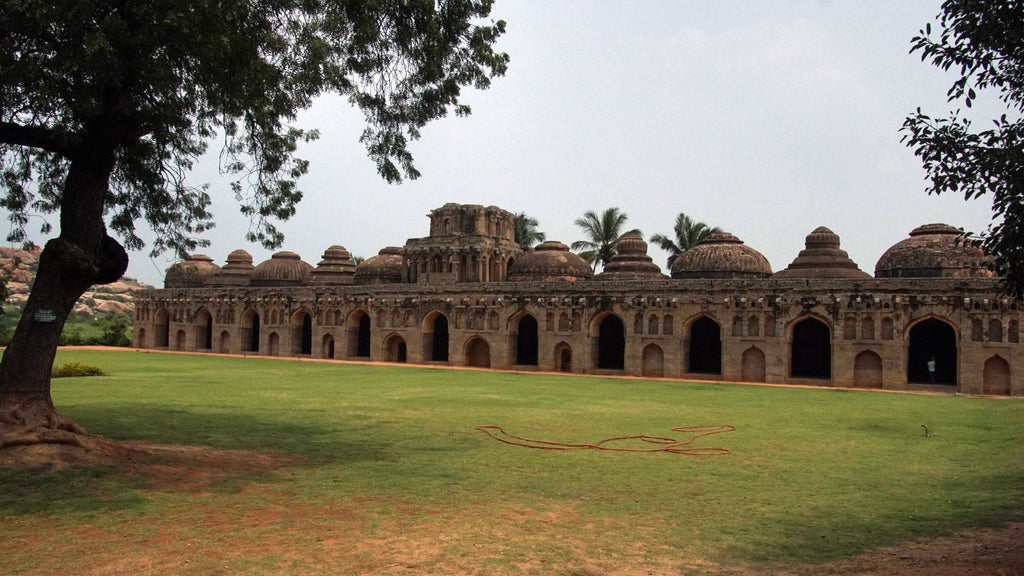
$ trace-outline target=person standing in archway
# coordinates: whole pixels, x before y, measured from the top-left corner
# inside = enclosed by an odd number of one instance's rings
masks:
[[[929,377],[931,384],[936,384],[936,361],[935,357],[931,357],[926,363]]]

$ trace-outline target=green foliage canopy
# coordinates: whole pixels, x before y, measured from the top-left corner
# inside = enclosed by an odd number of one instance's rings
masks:
[[[667,260],[667,266],[670,271],[675,260],[679,255],[696,246],[710,234],[722,231],[720,227],[712,227],[703,222],[694,220],[684,213],[680,212],[677,216],[673,228],[673,237],[661,234],[655,234],[649,240],[670,254]]]
[[[615,256],[617,243],[624,236],[628,234],[643,235],[639,229],[624,231],[625,224],[629,217],[617,207],[612,207],[605,210],[599,215],[593,211],[587,211],[582,217],[575,220],[574,224],[580,228],[587,239],[572,243],[571,248],[596,269],[598,265],[604,266]]]
[[[970,109],[983,89],[997,94],[1008,112],[993,120],[987,129],[976,130],[967,116],[959,109],[944,118],[932,118],[920,109],[906,118],[903,127],[905,141],[922,161],[930,183],[927,190],[930,194],[957,193],[969,201],[991,193],[994,217],[988,230],[980,235],[967,233],[968,241],[978,242],[995,258],[997,271],[1005,277],[1007,290],[1018,299],[1024,297],[1024,124],[1019,116],[1024,109],[1024,4],[1013,0],[946,0],[938,16],[939,32],[936,39],[929,23],[912,41],[912,52],[919,52],[923,59],[946,71],[954,71],[958,76],[947,93],[949,102],[961,102]]]
[[[546,238],[546,234],[537,230],[539,224],[537,220],[529,216],[523,212],[518,212],[514,214],[514,224],[515,228],[514,233],[515,242],[525,249],[539,243],[544,242]]]
[[[247,238],[273,248],[283,240],[273,223],[290,217],[302,195],[295,182],[307,169],[307,162],[294,156],[298,143],[315,138],[317,132],[292,126],[297,114],[325,91],[345,95],[367,118],[362,140],[382,176],[391,183],[419,176],[407,146],[425,124],[448,113],[467,114],[470,109],[459,101],[462,86],[488,87],[492,76],[504,74],[509,57],[492,49],[505,23],[476,24],[490,14],[492,0],[386,1],[340,0],[155,0],[116,3],[103,0],[1,0],[0,9],[0,125],[0,204],[11,213],[14,241],[24,238],[28,211],[62,212],[62,229],[75,208],[65,180],[78,162],[109,170],[109,187],[102,182],[104,218],[130,249],[144,245],[135,232],[135,222],[143,218],[155,233],[153,252],[171,249],[184,253],[204,244],[197,236],[212,225],[206,186],[189,183],[186,176],[211,139],[222,138],[220,170],[234,177],[233,190],[242,210],[256,223]]]

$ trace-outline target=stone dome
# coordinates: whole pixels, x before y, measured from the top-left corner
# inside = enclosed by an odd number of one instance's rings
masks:
[[[210,277],[217,273],[220,269],[209,256],[199,254],[189,255],[186,260],[176,263],[166,270],[164,288],[186,288],[203,286]]]
[[[825,226],[817,228],[808,235],[805,240],[805,249],[801,251],[793,262],[784,270],[775,273],[774,277],[785,278],[871,278],[869,274],[859,269],[856,263],[851,260],[846,252],[840,249],[840,241],[839,236]]]
[[[207,285],[232,286],[241,286],[249,284],[251,275],[254,268],[252,255],[245,250],[239,249],[231,252],[227,257],[227,263],[217,272],[206,281]]]
[[[902,240],[891,247],[880,257],[875,267],[875,276],[879,278],[922,277],[991,277],[995,274],[991,268],[992,258],[986,255],[981,247],[972,245],[961,239],[961,230],[947,224],[935,223],[920,226],[911,231],[908,238]]]
[[[593,278],[601,280],[648,280],[667,279],[658,265],[654,263],[647,253],[648,244],[639,234],[627,234],[621,238],[616,245],[617,254],[604,267],[603,271]]]
[[[679,279],[716,278],[758,278],[771,276],[772,272],[769,262],[760,252],[746,245],[736,236],[727,232],[716,232],[708,235],[696,246],[677,256],[671,267],[671,277]]]
[[[404,276],[404,250],[400,247],[386,247],[378,252],[378,255],[365,260],[357,266],[354,275],[355,283],[362,285],[373,284],[402,283]]]
[[[515,259],[510,268],[508,276],[509,280],[517,282],[544,281],[574,281],[590,278],[593,274],[591,267],[584,259],[572,252],[566,244],[555,241],[546,241],[534,248],[526,251]]]
[[[252,286],[290,286],[306,284],[311,281],[311,273],[313,266],[301,260],[300,256],[294,252],[282,251],[273,254],[270,259],[261,263],[252,271],[251,282]]]
[[[339,245],[333,245],[326,250],[317,266],[311,273],[314,284],[325,285],[342,285],[353,284],[356,267],[348,250]]]

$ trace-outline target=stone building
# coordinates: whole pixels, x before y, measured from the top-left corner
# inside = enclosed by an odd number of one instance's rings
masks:
[[[618,255],[598,275],[563,243],[549,241],[525,252],[514,243],[513,214],[495,207],[448,204],[430,212],[430,236],[408,240],[403,247],[389,247],[355,267],[343,246],[330,246],[314,268],[292,252],[280,252],[256,266],[246,251],[233,251],[222,268],[200,254],[174,265],[166,272],[165,287],[136,297],[135,345],[143,348],[486,367],[502,369],[875,388],[901,390],[933,386],[927,361],[936,360],[935,389],[975,394],[1024,395],[1024,353],[1018,304],[1002,295],[984,252],[958,241],[958,230],[940,223],[921,226],[882,255],[872,275],[861,270],[840,247],[840,238],[825,226],[806,236],[806,246],[786,269],[773,273],[765,257],[730,233],[716,233],[675,260],[669,278],[651,261],[643,238],[631,235],[619,242]]]

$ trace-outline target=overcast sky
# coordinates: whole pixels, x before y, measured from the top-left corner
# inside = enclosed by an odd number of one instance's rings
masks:
[[[495,80],[490,90],[465,94],[474,111],[468,118],[449,117],[430,124],[413,148],[421,179],[395,186],[384,183],[358,142],[363,118],[343,100],[324,98],[300,118],[301,126],[320,129],[322,139],[300,150],[312,167],[300,184],[305,194],[295,217],[281,227],[287,236],[282,249],[293,251],[315,267],[328,245],[339,244],[364,258],[428,233],[427,212],[448,202],[493,205],[536,218],[549,239],[570,243],[582,237],[572,222],[586,211],[618,206],[646,236],[669,233],[679,211],[733,233],[766,256],[775,271],[784,269],[804,246],[804,237],[819,225],[830,227],[862,270],[872,272],[880,255],[919,224],[942,222],[980,232],[990,222],[990,201],[927,196],[921,162],[899,141],[902,120],[919,105],[936,116],[951,110],[944,96],[953,78],[908,53],[911,38],[939,12],[940,0],[640,1],[497,0],[492,15],[508,23],[499,47],[512,57],[507,76]],[[271,253],[243,240],[249,221],[238,214],[227,185],[211,161],[197,171],[198,180],[210,181],[218,227],[207,235],[213,245],[201,250],[221,266],[232,249],[245,248],[259,264]],[[133,255],[128,274],[160,287],[171,258],[150,259],[145,252]],[[649,253],[664,269],[666,254],[652,246]]]

